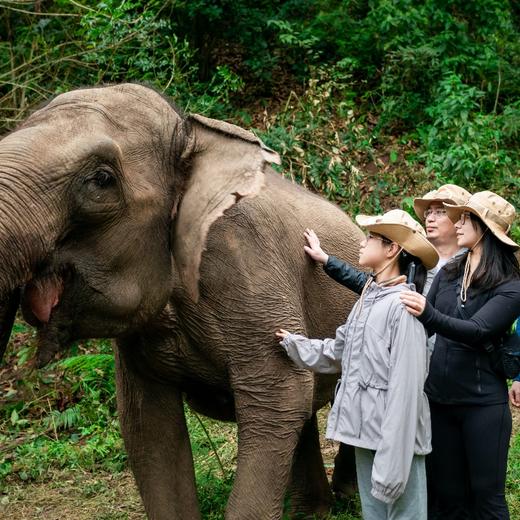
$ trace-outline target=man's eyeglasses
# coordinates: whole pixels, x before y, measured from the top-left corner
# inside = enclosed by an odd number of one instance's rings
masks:
[[[441,217],[446,216],[447,212],[445,208],[442,208],[438,209],[429,209],[425,211],[423,215],[425,220],[430,217],[434,217],[436,219]]]
[[[365,235],[367,241],[371,239],[379,240],[384,243],[389,244],[393,243],[392,242],[391,240],[387,238],[380,235],[376,235],[369,232]]]

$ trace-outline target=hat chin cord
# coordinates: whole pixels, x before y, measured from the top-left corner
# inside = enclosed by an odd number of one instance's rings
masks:
[[[403,247],[401,246],[396,254],[378,271],[373,274],[372,277],[375,280],[379,274],[383,273],[386,270],[394,264],[403,250]],[[399,275],[386,280],[382,280],[381,283],[385,283],[393,280],[397,278],[402,275]]]
[[[396,255],[389,260],[380,270],[370,275],[367,280],[361,292],[357,316],[359,316],[361,312],[362,306],[366,291],[370,285],[375,280],[377,276],[386,270],[397,261],[399,255],[403,250],[402,245]],[[380,282],[383,284],[388,283],[402,277],[406,280],[406,279],[403,275],[399,275],[386,280]]]
[[[460,298],[463,303],[465,303],[467,299],[467,290],[471,282],[471,278],[474,273],[470,273],[471,263],[471,257],[473,252],[475,248],[481,241],[485,235],[489,228],[486,228],[480,237],[471,248],[469,248],[464,268],[463,278],[460,293]]]

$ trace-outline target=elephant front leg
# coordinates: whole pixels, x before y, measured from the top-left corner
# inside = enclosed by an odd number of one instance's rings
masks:
[[[116,355],[116,375],[118,408],[122,433],[130,465],[140,492],[149,520],[198,520],[200,516],[196,492],[192,453],[184,413],[181,393],[176,387],[160,384],[150,379],[143,378],[134,368],[126,353],[119,351]]]
[[[304,424],[311,415],[312,399],[312,376],[307,373],[297,375],[291,374],[281,381],[259,382],[257,373],[254,381],[241,381],[239,385],[234,385],[237,420],[239,434],[237,468],[233,487],[226,511],[226,520],[278,520],[282,518],[284,499],[291,477],[291,471],[294,453]]]

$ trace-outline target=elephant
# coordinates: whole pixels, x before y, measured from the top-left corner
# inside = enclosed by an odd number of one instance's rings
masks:
[[[237,470],[226,510],[226,519],[280,519],[287,494],[292,514],[326,514],[332,498],[320,451],[316,411],[331,399],[337,377],[312,374],[293,365],[273,334],[280,327],[315,337],[331,337],[355,302],[355,295],[329,279],[303,252],[304,227],[313,227],[327,246],[355,265],[361,232],[337,206],[284,178],[270,166],[280,158],[248,130],[196,114],[186,115],[168,99],[149,86],[129,83],[71,90],[53,98],[0,140],[0,355],[5,348],[18,307],[26,321],[37,328],[36,365],[43,366],[75,340],[86,338],[114,338],[118,414],[128,459],[148,517],[154,520],[199,519],[192,454],[182,403],[212,418],[238,422]]]

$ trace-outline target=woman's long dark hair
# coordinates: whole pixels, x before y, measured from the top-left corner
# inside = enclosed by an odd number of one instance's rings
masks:
[[[482,253],[480,261],[472,276],[471,280],[470,287],[481,290],[488,290],[510,280],[520,279],[520,266],[513,247],[507,245],[502,242],[492,233],[481,219],[475,215],[470,213],[471,222],[475,230],[479,229],[485,234],[481,240],[482,248]],[[467,257],[467,252],[445,266],[449,279],[455,279],[462,275]]]
[[[424,265],[420,259],[404,250],[399,254],[398,261],[398,266],[401,275],[409,276],[413,263],[415,266],[415,274],[412,281],[414,284],[417,292],[422,294],[427,276],[427,271]]]

